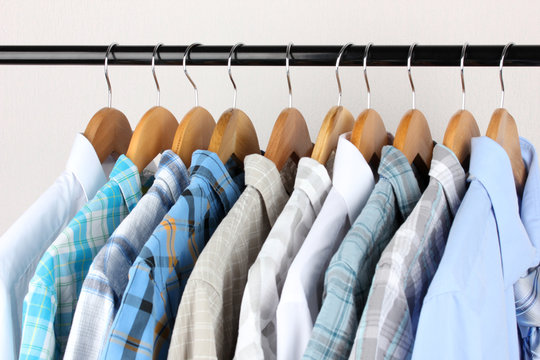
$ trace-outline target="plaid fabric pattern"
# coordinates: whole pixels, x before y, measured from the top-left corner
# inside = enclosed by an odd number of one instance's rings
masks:
[[[135,206],[141,196],[139,174],[135,165],[126,157],[122,155],[116,163],[111,173],[109,182],[102,187],[91,201],[86,204],[47,250],[38,265],[36,272],[29,285],[29,291],[25,298],[23,306],[23,328],[20,359],[60,359],[64,353],[72,323],[73,315],[82,284],[94,257],[98,252],[118,225]]]
[[[229,359],[233,357],[237,337],[241,301],[247,279],[248,270],[256,258],[271,228],[288,200],[294,181],[294,176],[284,176],[291,180],[288,185],[281,182],[280,175],[272,161],[256,153],[245,158],[246,189],[214,233],[197,262],[185,288],[176,319],[168,359]],[[282,172],[294,173],[296,169],[294,162],[290,161],[291,166],[285,166]]]
[[[421,306],[429,285],[436,271],[443,253],[451,224],[464,195],[466,186],[466,175],[460,163],[451,150],[442,145],[436,145],[433,151],[433,157],[430,170],[430,182],[411,214],[396,233],[382,254],[375,273],[366,306],[363,311],[351,357],[358,359],[402,359],[411,358]]]
[[[236,159],[231,159],[225,167],[213,152],[197,150],[192,156],[191,175],[191,182],[154,232],[143,248],[129,271],[129,281],[103,350],[100,356],[105,359],[127,358],[132,359],[163,359],[167,357],[170,339],[183,290],[195,263],[206,243],[222,219],[238,198],[244,186],[244,174]]]
[[[247,283],[245,288],[241,305],[238,338],[235,359],[272,359],[276,357],[276,311],[285,278],[290,265],[301,246],[319,211],[331,187],[331,180],[325,167],[311,158],[302,158],[299,163],[298,170],[293,193],[272,228],[254,263],[249,270]]]
[[[83,285],[73,320],[72,328],[70,333],[64,359],[97,359],[105,341],[128,281],[128,272],[136,257],[152,233],[189,183],[189,176],[187,170],[179,156],[167,149],[162,155],[153,184],[134,209],[117,228],[95,258],[85,279]]]
[[[410,213],[421,195],[417,180],[405,156],[397,149],[391,146],[384,146],[382,153],[382,158],[378,169],[379,179],[367,203],[333,257],[325,275],[325,282],[322,307],[315,323],[311,337],[303,357],[307,359],[347,359],[351,350],[361,313],[366,301],[372,278],[380,255],[399,226]]]

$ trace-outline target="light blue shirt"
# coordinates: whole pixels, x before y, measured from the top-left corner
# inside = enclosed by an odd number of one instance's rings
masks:
[[[421,312],[412,359],[518,359],[520,355],[513,284],[532,267],[538,264],[538,253],[532,243],[520,217],[520,210],[510,161],[504,149],[493,140],[486,136],[472,139],[472,149],[470,166],[469,187],[454,220],[442,260],[426,295]],[[538,172],[538,164],[532,164],[532,157],[528,152],[535,150],[526,140],[520,139],[523,157],[530,172],[527,182]]]

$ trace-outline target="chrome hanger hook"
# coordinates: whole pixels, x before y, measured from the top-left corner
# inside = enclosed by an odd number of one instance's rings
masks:
[[[152,66],[152,71],[156,86],[157,90],[157,106],[160,106],[160,89],[159,85],[155,71],[155,58],[157,54],[159,47],[163,45],[162,43],[158,43],[155,47],[153,51],[151,66]]]
[[[338,57],[336,61],[336,70],[335,68],[336,77],[338,88],[338,94],[339,92],[337,106],[341,106],[342,93],[342,89],[339,74],[339,67],[341,59],[342,56],[344,52],[349,46],[354,45],[351,43],[346,43],[340,50]]]
[[[104,64],[104,71],[108,89],[108,108],[111,108],[112,100],[112,90],[110,80],[108,74],[108,57],[111,52],[112,48],[117,45],[119,44],[117,43],[111,43],[108,48],[106,52]],[[114,58],[114,53],[113,56]]]
[[[467,50],[468,43],[465,43],[462,48],[462,51],[460,61],[461,84],[462,86],[462,110],[465,110],[465,96],[466,94],[464,76],[464,63],[466,52],[466,48]]]
[[[363,61],[363,65],[364,77],[367,89],[367,109],[371,109],[371,100],[370,87],[368,78],[367,73],[367,61],[369,50],[373,43],[372,44],[371,42],[366,45],[364,55]]]
[[[186,48],[183,59],[183,70],[190,83],[191,83],[194,89],[195,95],[195,102],[196,106],[199,106],[198,95],[198,90],[196,85],[190,76],[187,71],[186,63],[186,59],[190,56],[189,55],[190,52],[193,47],[201,45],[200,43],[193,43]]]
[[[231,67],[232,57],[237,47],[244,45],[243,43],[236,43],[231,49],[229,54],[228,61],[228,73],[234,89],[233,108],[233,109],[236,108],[237,90],[237,88],[231,73]]]
[[[412,90],[412,110],[416,109],[415,105],[415,90],[414,83],[412,79],[411,70],[411,62],[414,48],[417,44],[418,43],[414,43],[410,46],[407,61],[407,67],[409,79]]]
[[[291,48],[293,44],[294,43],[290,42],[287,47],[286,52],[286,74],[289,92],[289,108],[292,108],[292,88],[290,79],[289,62],[290,57],[291,53]]]
[[[510,46],[514,45],[515,44],[511,42],[507,44],[506,44],[504,48],[503,49],[499,67],[499,74],[501,86],[501,97],[500,108],[503,108],[504,102],[505,90],[503,78],[503,71],[504,59],[506,55],[507,51]]]

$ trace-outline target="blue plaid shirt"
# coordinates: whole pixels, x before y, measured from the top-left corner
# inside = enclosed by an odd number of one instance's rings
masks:
[[[323,303],[315,324],[306,350],[303,359],[347,359],[352,347],[362,311],[365,304],[377,263],[382,252],[401,223],[406,219],[421,196],[420,188],[406,157],[397,149],[391,146],[384,146],[382,153],[382,158],[378,169],[379,179],[363,210],[355,221],[330,263],[325,276]]]
[[[119,307],[121,298],[128,283],[128,273],[133,262],[152,233],[189,183],[189,176],[187,170],[179,156],[170,150],[166,150],[163,154],[152,186],[122,223],[116,229],[107,243],[100,251],[94,260],[84,281],[74,317],[64,359],[97,359],[107,339],[107,335]]]
[[[111,234],[133,208],[141,197],[139,174],[135,165],[123,154],[115,164],[110,176],[110,181],[101,188],[93,199],[84,206],[44,254],[29,285],[29,291],[24,300],[23,307],[23,326],[20,359],[54,359],[62,357],[67,342],[78,297],[85,277],[94,257],[109,238]]]
[[[217,155],[211,152],[199,150],[193,153],[191,169],[191,182],[154,232],[135,261],[129,272],[130,279],[101,356],[105,359],[131,358],[144,359],[156,358],[166,359],[176,315],[184,287],[198,257],[219,223],[236,201],[244,187],[244,174],[236,160],[231,159],[225,167]]]

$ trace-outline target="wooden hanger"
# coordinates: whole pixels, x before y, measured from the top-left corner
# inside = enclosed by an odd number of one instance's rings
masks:
[[[274,125],[266,151],[265,156],[274,162],[278,170],[282,169],[288,159],[292,156],[296,160],[305,156],[309,156],[313,147],[306,122],[300,111],[292,107],[292,91],[289,73],[289,60],[292,43],[288,43],[286,54],[286,72],[289,91],[289,108],[284,109],[279,115]]]
[[[125,154],[128,148],[132,134],[132,129],[125,115],[119,110],[112,108],[101,108],[90,120],[84,132],[84,136],[88,139],[94,148],[101,163],[105,161],[109,155],[114,153],[119,154]]]
[[[326,115],[324,119],[315,143],[312,154],[312,158],[325,165],[331,153],[337,146],[339,135],[352,130],[354,122],[354,118],[348,109],[341,106],[341,101],[342,93],[339,75],[339,66],[341,57],[346,49],[353,44],[349,43],[341,47],[336,63],[336,76],[339,94],[337,106],[333,106]]]
[[[231,49],[228,60],[228,70],[229,76],[234,88],[234,94],[233,107],[225,111],[220,117],[212,135],[208,149],[217,154],[222,162],[226,163],[233,154],[242,162],[248,154],[260,153],[260,149],[256,132],[254,127],[248,116],[242,110],[236,109],[236,101],[237,89],[231,73],[231,60],[235,49],[242,44],[237,42]]]
[[[354,123],[354,118],[350,111],[342,106],[333,106],[326,115],[324,119],[316,140],[311,157],[324,165],[326,164],[332,151],[336,149],[338,141],[339,135],[351,131]]]
[[[465,43],[462,50],[460,65],[462,90],[462,109],[455,113],[450,120],[444,135],[443,144],[451,150],[452,150],[466,171],[467,170],[471,152],[471,141],[473,137],[480,136],[480,132],[476,121],[474,117],[469,111],[465,110],[465,94],[464,71],[464,62],[467,45],[469,44]]]
[[[308,128],[304,118],[297,108],[287,108],[280,113],[274,125],[267,148],[265,155],[268,159],[272,160],[276,166],[278,170],[282,169],[288,159],[292,156],[295,160],[310,155],[313,147],[310,137]]]
[[[108,48],[105,57],[104,67],[106,80],[108,88],[108,107],[100,109],[90,120],[84,132],[84,136],[88,139],[93,146],[101,163],[105,161],[107,157],[113,153],[122,154],[126,153],[132,134],[132,129],[125,115],[120,111],[111,107],[112,95],[112,91],[110,81],[108,75],[108,57],[111,50],[117,43],[113,43]]]
[[[260,149],[256,132],[254,127],[248,116],[241,110],[234,108],[230,108],[223,113],[219,119],[211,138],[208,150],[217,154],[224,164],[226,163],[233,154],[242,162],[248,154],[260,153]]]
[[[154,49],[152,60],[152,71],[157,88],[158,100],[158,105],[148,110],[141,119],[134,132],[126,155],[137,167],[140,174],[148,164],[160,153],[165,150],[170,149],[178,124],[177,120],[172,113],[163,107],[159,106],[160,100],[160,90],[155,71],[155,57],[157,50],[161,44],[158,44]]]
[[[140,174],[156,156],[162,152],[170,148],[178,126],[178,122],[172,113],[163,107],[159,106],[155,106],[145,113],[139,122],[135,130],[127,151],[126,155],[137,167]]]
[[[527,176],[526,169],[521,152],[519,136],[516,121],[507,110],[503,108],[500,108],[495,110],[491,118],[486,134],[490,138],[494,140],[504,148],[510,160],[511,165],[518,195],[521,196]]]
[[[370,88],[367,73],[367,56],[372,43],[366,45],[363,62],[364,74],[367,89],[368,99],[367,109],[360,113],[354,124],[351,136],[351,141],[360,151],[368,163],[376,166],[380,163],[382,147],[389,144],[388,135],[381,117],[377,111],[371,109],[370,96]]]
[[[187,113],[181,121],[176,131],[171,148],[182,160],[188,169],[191,164],[191,158],[194,151],[198,149],[207,150],[213,132],[216,125],[215,121],[211,114],[204,108],[198,105],[198,91],[195,84],[187,72],[186,63],[186,59],[191,48],[201,44],[195,43],[187,47],[183,60],[183,66],[184,72],[194,89],[195,93],[195,100],[196,106]]]
[[[491,118],[486,134],[490,138],[494,140],[504,148],[510,159],[518,196],[522,194],[527,175],[525,166],[521,152],[519,136],[515,119],[510,114],[507,110],[503,108],[504,100],[504,84],[502,74],[504,59],[507,49],[514,43],[509,43],[504,47],[500,63],[500,79],[502,91],[500,108],[496,109]]]
[[[462,165],[466,165],[470,158],[471,150],[471,138],[480,136],[480,130],[473,115],[469,111],[461,109],[455,113],[450,120],[446,129],[443,140],[443,144],[451,150],[456,156]]]
[[[415,89],[411,74],[411,58],[413,49],[416,44],[410,46],[407,63],[408,73],[413,95],[413,107],[402,118],[398,126],[393,144],[393,146],[400,150],[407,158],[410,164],[415,163],[419,171],[426,172],[429,170],[431,162],[433,149],[433,142],[429,126],[425,117],[419,110],[415,109]]]
[[[191,109],[184,117],[178,126],[173,139],[171,148],[182,160],[188,169],[191,164],[191,157],[194,151],[200,149],[204,150],[208,149],[211,138],[216,125],[215,121],[211,114],[205,109],[202,107],[198,106]]]

